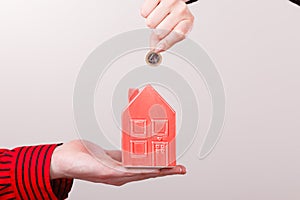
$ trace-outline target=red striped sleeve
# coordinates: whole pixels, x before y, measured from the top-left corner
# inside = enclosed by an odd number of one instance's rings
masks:
[[[50,166],[52,153],[57,146],[56,144],[52,145],[26,146],[16,148],[12,150],[0,149],[0,200],[4,199],[27,200],[37,200],[41,199],[50,200],[62,200],[67,198],[73,183],[73,179],[60,179],[50,180]]]

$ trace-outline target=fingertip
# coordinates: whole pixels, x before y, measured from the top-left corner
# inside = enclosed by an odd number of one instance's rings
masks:
[[[166,46],[162,43],[161,43],[159,44],[158,44],[154,51],[155,53],[159,53],[163,51],[165,51]]]
[[[158,53],[154,51],[157,49],[156,48],[152,46],[150,48],[151,53],[152,52]]]
[[[142,9],[141,7],[140,11],[140,15],[144,18],[146,18],[148,15],[143,7]]]
[[[181,165],[178,165],[174,167],[174,173],[177,174],[182,175],[186,174],[187,171],[185,167]]]
[[[179,173],[183,175],[187,173],[186,167],[185,167],[181,165],[180,167],[179,165]]]
[[[185,167],[181,165],[178,165],[172,168],[165,168],[161,169],[160,175],[161,174],[162,176],[169,175],[182,175],[186,174],[187,171]]]

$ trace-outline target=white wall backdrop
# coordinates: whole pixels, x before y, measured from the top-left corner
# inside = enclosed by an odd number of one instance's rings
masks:
[[[172,199],[239,200],[267,199],[278,200],[298,200],[300,196],[299,190],[300,186],[300,96],[299,92],[300,84],[300,25],[300,8],[285,0],[201,0],[190,7],[196,18],[194,29],[189,37],[203,46],[214,61],[223,77],[227,98],[227,117],[222,138],[213,153],[205,160],[199,161],[195,156],[199,148],[199,140],[180,161],[187,166],[188,174],[183,177],[171,177],[134,183],[119,188],[86,182],[76,181],[70,195],[70,200],[93,199],[142,199],[147,200],[168,198]],[[81,65],[93,49],[113,35],[134,29],[145,27],[144,19],[139,15],[140,0],[105,1],[101,0],[46,0],[42,1],[32,0],[1,0],[0,5],[0,125],[1,140],[0,146],[12,148],[21,145],[62,142],[77,138],[73,120],[72,95],[74,84]]]

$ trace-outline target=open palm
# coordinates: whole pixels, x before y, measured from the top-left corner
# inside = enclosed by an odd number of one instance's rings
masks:
[[[185,174],[186,170],[184,166],[179,165],[173,168],[157,169],[129,169],[122,166],[122,158],[121,151],[113,150],[105,150],[97,145],[88,141],[80,140],[75,140],[57,147],[53,154],[51,162],[51,171],[50,173],[51,179],[62,178],[72,178],[84,180],[99,183],[103,183],[118,186],[124,185],[129,182],[170,175],[181,174]]]

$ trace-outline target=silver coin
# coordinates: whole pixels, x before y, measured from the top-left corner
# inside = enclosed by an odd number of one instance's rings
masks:
[[[147,64],[153,66],[158,66],[161,62],[162,60],[162,56],[158,53],[157,53],[150,51],[146,56],[146,60]]]

